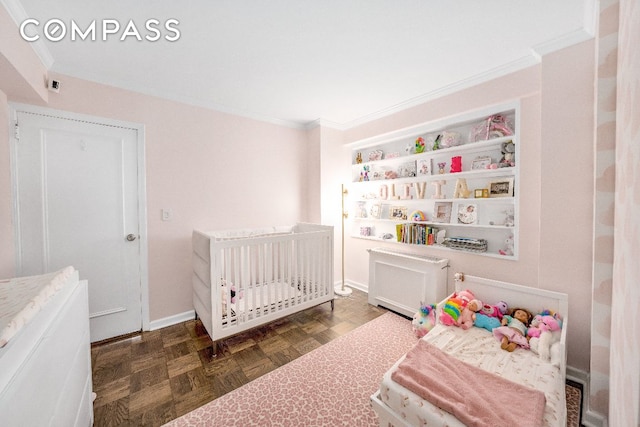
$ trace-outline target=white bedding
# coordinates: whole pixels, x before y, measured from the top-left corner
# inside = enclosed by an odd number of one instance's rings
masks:
[[[281,304],[285,304],[285,306],[295,298],[305,298],[305,288],[298,289],[298,287],[285,282],[272,282],[260,286],[260,285],[239,291],[240,299],[236,293],[235,301],[230,304],[232,322],[236,317],[241,317],[243,321],[254,316],[258,316],[274,309]],[[227,316],[225,304],[223,302],[223,318]],[[224,302],[227,297],[223,297]]]
[[[544,361],[531,351],[518,348],[512,353],[501,349],[499,343],[487,330],[475,327],[465,330],[458,327],[437,324],[423,339],[435,345],[447,353],[463,361],[488,371],[544,392],[546,399],[544,418],[544,426],[566,426],[565,379],[560,367]],[[383,377],[380,388],[380,399],[410,425],[419,426],[427,425],[436,426],[465,427],[462,423],[452,415],[438,408],[391,380],[391,374],[404,358],[401,358]],[[491,393],[495,390],[460,390],[460,393]],[[523,412],[526,417],[526,408],[517,408]]]
[[[78,275],[72,266],[59,271],[43,275],[14,278],[0,281],[0,348],[4,347],[9,341],[25,325],[42,309],[50,299],[66,285],[77,283]]]

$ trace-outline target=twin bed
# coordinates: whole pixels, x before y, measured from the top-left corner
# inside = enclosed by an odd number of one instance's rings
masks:
[[[565,381],[566,363],[566,341],[568,302],[566,294],[521,286],[467,275],[463,280],[456,280],[455,291],[469,290],[480,300],[490,302],[507,301],[510,307],[524,307],[535,313],[545,308],[563,316],[563,326],[551,352],[552,357],[547,361],[531,350],[517,349],[513,352],[502,350],[499,343],[488,330],[476,326],[466,330],[455,326],[446,326],[438,322],[434,328],[422,338],[418,345],[397,362],[382,378],[379,390],[371,397],[372,405],[379,418],[379,426],[464,426],[463,420],[469,425],[483,425],[492,415],[486,412],[498,412],[498,408],[507,407],[520,421],[515,424],[504,421],[503,425],[535,425],[564,427],[566,423]],[[415,367],[414,358],[420,359],[421,372],[416,381],[406,381],[407,367]],[[536,410],[533,399],[523,402],[527,392],[531,396],[543,396],[539,415],[542,419],[533,419]],[[445,305],[444,301],[437,306],[437,313]],[[430,369],[438,371],[429,376]],[[511,390],[512,386],[519,387],[516,391]]]

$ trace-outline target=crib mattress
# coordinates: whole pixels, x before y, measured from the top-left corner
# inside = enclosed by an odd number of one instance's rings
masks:
[[[241,290],[241,298],[236,298],[235,302],[230,305],[231,311],[231,321],[238,319],[245,321],[274,310],[276,311],[282,307],[282,305],[292,304],[310,295],[304,283],[293,284],[283,281],[275,281]],[[223,324],[226,323],[226,313],[224,313]],[[310,287],[309,291],[314,291]]]
[[[438,324],[423,339],[438,347],[447,353],[465,362],[508,379],[544,392],[546,399],[544,415],[544,426],[565,426],[566,418],[565,381],[564,376],[559,367],[543,360],[531,351],[519,349],[511,353],[501,349],[499,344],[492,334],[485,329],[473,327],[467,330]],[[450,413],[444,411],[393,381],[390,375],[405,358],[401,358],[383,377],[380,388],[380,399],[410,425],[418,425],[464,427],[462,423]],[[460,393],[475,393],[492,392],[491,390],[464,390]],[[525,412],[527,408],[517,408]]]
[[[72,267],[68,267],[59,271],[42,275],[14,278],[0,281],[0,348],[4,347],[51,299],[58,292],[66,285],[78,282],[78,275]]]

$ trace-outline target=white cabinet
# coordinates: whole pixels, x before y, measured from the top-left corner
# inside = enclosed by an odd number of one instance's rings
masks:
[[[350,209],[349,218],[351,236],[364,239],[383,240],[413,245],[431,246],[517,260],[518,244],[518,175],[519,169],[518,106],[503,109],[487,110],[420,126],[352,144],[352,180],[349,190]]]

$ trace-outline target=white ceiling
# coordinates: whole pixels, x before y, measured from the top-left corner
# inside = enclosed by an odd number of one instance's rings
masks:
[[[50,62],[51,71],[196,105],[295,126],[321,119],[338,126],[348,127],[483,80],[534,64],[543,53],[587,39],[593,34],[595,0],[394,0],[108,0],[1,0],[19,24],[26,18],[39,19],[40,27],[26,27],[31,34],[41,33],[45,23],[53,18],[60,19],[70,28],[72,19],[83,30],[95,19],[98,25],[97,41],[83,40],[71,41],[69,35],[57,43],[44,39],[33,47],[45,50],[41,57]],[[129,20],[133,20],[141,36],[153,35],[145,29],[145,22],[152,17],[164,23],[168,19],[177,19],[180,37],[176,42],[137,40],[132,35],[123,42],[120,38]],[[116,19],[122,27],[119,33],[102,42],[100,25],[106,19]]]

